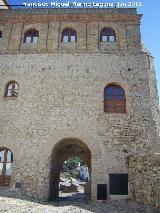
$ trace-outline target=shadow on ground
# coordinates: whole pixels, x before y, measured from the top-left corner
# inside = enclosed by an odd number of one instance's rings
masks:
[[[160,209],[153,208],[151,207],[138,204],[132,201],[127,200],[107,201],[96,202],[92,202],[88,199],[85,197],[84,193],[79,193],[68,195],[67,196],[63,195],[52,202],[42,202],[26,196],[19,193],[11,192],[4,192],[4,191],[0,189],[0,212],[14,213],[15,212],[21,213],[22,212],[26,213],[30,212],[35,213],[43,213],[60,212],[71,213],[69,212],[76,213],[80,212],[83,213],[88,213],[92,212],[99,213],[150,213],[160,213]],[[3,205],[5,209],[5,211],[3,211],[3,210]],[[11,211],[13,207],[14,211]]]

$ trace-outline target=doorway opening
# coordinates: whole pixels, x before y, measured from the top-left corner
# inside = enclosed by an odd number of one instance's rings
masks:
[[[11,176],[11,168],[13,160],[13,155],[11,151],[7,148],[3,147],[0,147],[0,186],[6,186],[10,184]]]
[[[85,161],[80,159],[81,158],[77,156],[73,156],[64,162],[62,167],[60,171],[59,193],[59,200],[80,201],[85,201],[87,196],[89,196],[90,180],[90,176],[87,164]]]
[[[50,191],[49,200],[52,201],[56,199],[59,200],[79,200],[83,199],[90,198],[91,194],[91,154],[90,150],[86,144],[78,139],[72,138],[64,139],[57,143],[53,149],[51,157],[50,185],[49,187]],[[85,170],[87,174],[82,170]]]

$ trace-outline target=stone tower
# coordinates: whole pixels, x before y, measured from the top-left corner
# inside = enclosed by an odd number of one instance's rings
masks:
[[[88,193],[92,200],[105,200],[128,197],[141,202],[159,206],[160,188],[159,152],[160,148],[159,139],[159,115],[158,100],[153,60],[149,53],[145,51],[141,44],[140,27],[141,14],[137,14],[136,9],[124,9],[110,8],[108,9],[28,9],[0,10],[0,151],[0,185],[9,185],[10,190],[16,190],[43,200],[52,200],[58,196],[60,169],[64,161],[75,154],[87,162],[91,179]]]

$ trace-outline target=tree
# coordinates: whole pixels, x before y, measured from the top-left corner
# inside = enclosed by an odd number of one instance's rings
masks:
[[[68,172],[68,171],[77,169],[81,160],[80,159],[78,156],[72,156],[74,157],[70,158],[66,161],[65,162],[63,165],[62,170],[62,172]]]

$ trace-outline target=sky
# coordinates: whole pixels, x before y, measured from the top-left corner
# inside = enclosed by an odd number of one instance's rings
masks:
[[[70,0],[70,2],[81,2],[79,3],[86,2],[96,2],[117,3],[127,3],[128,7],[129,6],[129,2],[133,2],[133,4],[135,4],[142,5],[137,7],[138,13],[144,14],[143,15],[141,22],[141,36],[142,40],[145,45],[145,46],[151,53],[155,60],[155,67],[157,80],[157,84],[160,97],[160,26],[158,23],[160,20],[160,0],[131,0],[133,1],[127,0]],[[62,3],[69,1],[67,0],[18,0],[9,0],[9,4],[14,4],[27,2],[64,2]]]
[[[143,16],[141,22],[141,31],[142,41],[144,42],[145,46],[151,53],[154,58],[155,62],[156,75],[157,79],[157,83],[159,94],[159,98],[160,96],[160,25],[158,24],[160,21],[160,0],[143,0],[143,6],[138,8],[138,12],[143,14]],[[158,40],[158,45],[157,43]]]

